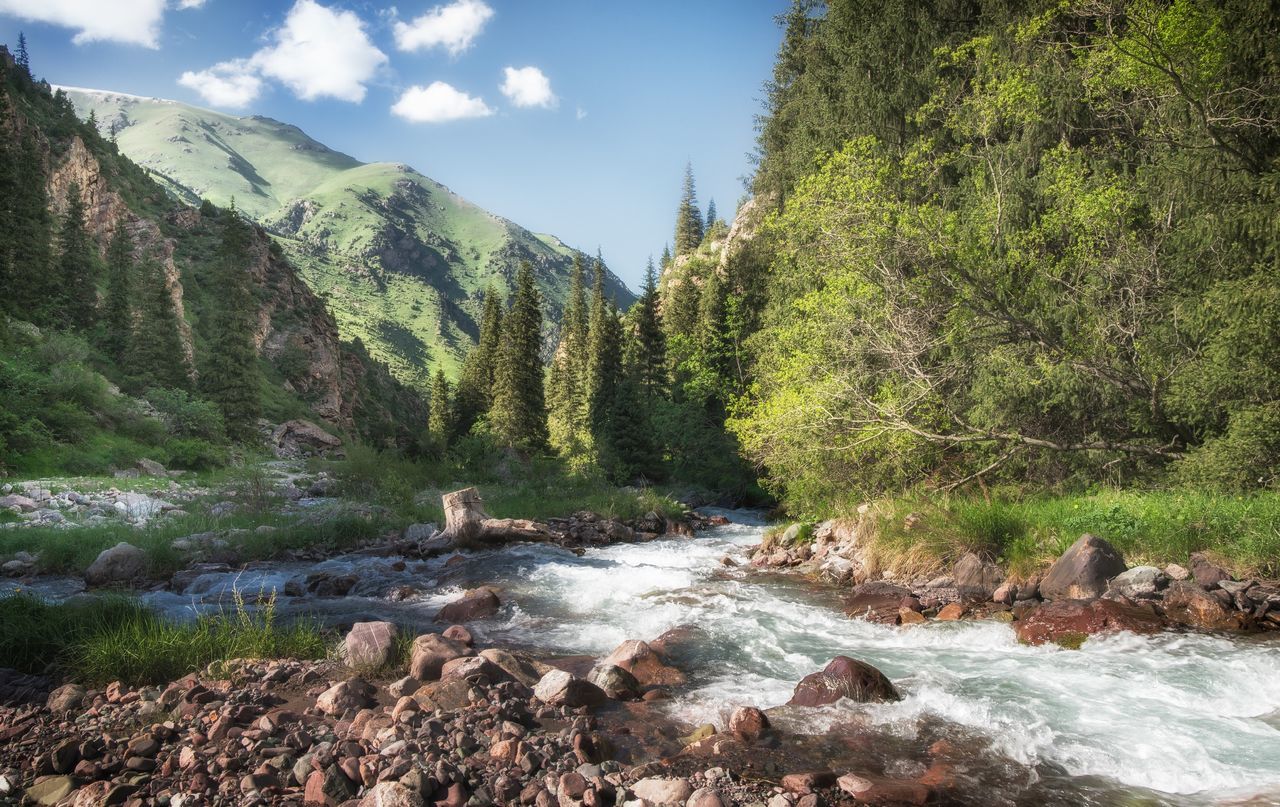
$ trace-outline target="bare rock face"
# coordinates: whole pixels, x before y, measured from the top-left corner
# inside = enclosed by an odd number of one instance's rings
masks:
[[[956,587],[963,598],[970,601],[990,601],[1004,579],[1003,573],[997,565],[973,552],[967,552],[955,565],[952,575]]]
[[[471,655],[473,651],[465,644],[432,633],[418,636],[413,643],[409,672],[410,676],[420,681],[433,681],[439,679],[446,662]]]
[[[147,557],[144,551],[125,542],[121,542],[113,547],[103,550],[84,573],[85,582],[90,586],[133,585],[145,579],[148,563]]]
[[[886,676],[873,666],[846,656],[837,656],[823,670],[806,676],[796,687],[788,705],[805,706],[818,706],[833,703],[844,697],[859,703],[893,701],[901,700],[901,696]]]
[[[1088,636],[1119,631],[1128,631],[1144,634],[1156,633],[1164,628],[1164,623],[1150,606],[1133,606],[1107,599],[1087,600],[1054,600],[1041,605],[1028,615],[1014,624],[1019,641],[1034,645],[1052,642],[1075,647]]]
[[[452,623],[465,623],[493,615],[500,609],[501,602],[493,588],[486,587],[468,590],[459,598],[445,605],[436,617],[437,621]]]
[[[1040,583],[1039,592],[1042,597],[1049,600],[1072,599],[1091,599],[1103,596],[1110,580],[1126,571],[1127,567],[1120,553],[1105,540],[1090,534],[1085,534],[1056,560]]]
[[[308,420],[289,420],[276,427],[271,436],[271,441],[276,454],[280,457],[294,458],[306,456],[326,456],[340,449],[343,444],[342,440]]]

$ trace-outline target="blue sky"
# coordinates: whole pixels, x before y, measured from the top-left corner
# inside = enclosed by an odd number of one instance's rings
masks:
[[[692,161],[702,206],[713,197],[722,216],[729,219],[742,193],[754,143],[753,123],[781,34],[773,19],[786,8],[787,0],[712,0],[624,3],[601,0],[410,0],[393,5],[352,0],[0,0],[0,41],[15,42],[19,29],[27,35],[34,73],[56,83],[170,98],[239,114],[262,114],[298,125],[321,142],[363,160],[405,162],[487,209],[590,252],[600,246],[609,265],[634,287],[646,261],[670,241],[684,163]]]

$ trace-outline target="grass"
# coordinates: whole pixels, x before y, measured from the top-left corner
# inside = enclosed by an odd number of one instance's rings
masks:
[[[877,505],[874,527],[867,537],[883,567],[919,574],[945,570],[965,551],[975,551],[1001,560],[1014,575],[1028,576],[1044,569],[1085,532],[1105,538],[1123,553],[1129,565],[1185,563],[1191,552],[1207,551],[1241,576],[1280,577],[1280,494],[1267,492],[1237,495],[1198,491],[1103,490],[1099,492],[986,500],[969,498],[950,499],[910,496]]]
[[[267,600],[258,610],[250,610],[238,597],[235,612],[206,615],[191,623],[173,622],[131,599],[106,598],[52,605],[22,593],[0,598],[0,650],[6,665],[24,672],[65,674],[82,683],[97,684],[118,680],[131,684],[152,684],[170,681],[214,663],[239,658],[279,658],[317,659],[327,656],[331,638],[312,623],[296,622],[284,627],[276,623],[273,600]]]

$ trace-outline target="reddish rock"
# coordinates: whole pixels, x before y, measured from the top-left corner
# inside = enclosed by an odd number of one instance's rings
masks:
[[[1127,605],[1111,600],[1058,600],[1043,604],[1021,617],[1015,624],[1015,630],[1020,641],[1034,645],[1053,642],[1065,645],[1076,645],[1088,636],[1125,630],[1145,634],[1157,633],[1165,624],[1150,606]]]
[[[833,786],[837,780],[836,773],[828,771],[812,771],[784,775],[781,781],[781,785],[787,792],[803,794],[810,793],[816,790]]]
[[[939,610],[936,618],[941,621],[956,621],[961,619],[965,612],[964,607],[959,603],[949,603]]]
[[[462,625],[452,625],[442,633],[443,637],[463,644],[469,647],[474,644],[474,640],[470,631]]]
[[[1205,630],[1234,630],[1242,628],[1244,624],[1244,614],[1226,607],[1214,594],[1204,590],[1197,579],[1196,583],[1186,581],[1173,583],[1165,592],[1162,604],[1167,617],[1177,623]]]
[[[1225,580],[1229,581],[1233,578],[1225,569],[1211,561],[1205,553],[1200,552],[1190,554],[1188,563],[1191,575],[1199,585],[1208,591],[1217,588],[1219,583]]]
[[[483,587],[465,592],[463,596],[445,605],[436,617],[436,621],[454,623],[464,623],[492,616],[499,610],[501,603],[495,590],[489,587]]]
[[[905,607],[899,609],[899,624],[904,625],[922,624],[928,621],[924,615],[917,611]]]
[[[339,717],[350,711],[372,706],[375,702],[373,698],[374,688],[359,677],[336,684],[325,691],[317,698],[316,707],[322,712],[330,716]],[[219,720],[218,724],[229,724],[230,720]]]
[[[930,788],[918,782],[881,778],[850,773],[840,777],[837,782],[841,790],[861,804],[882,805],[925,805],[930,797]]]
[[[463,643],[446,638],[438,634],[431,633],[419,636],[413,641],[409,675],[420,681],[430,681],[439,679],[445,662],[472,655],[472,651]]]
[[[731,715],[728,726],[730,731],[749,743],[758,741],[766,734],[770,726],[768,718],[763,711],[754,707],[738,707]]]
[[[911,592],[900,586],[882,581],[877,581],[864,584],[855,588],[853,594],[845,603],[845,611],[848,616],[884,624],[897,624],[899,620],[899,610],[904,599],[911,596]]]
[[[800,706],[817,706],[834,703],[844,696],[856,702],[898,701],[902,698],[887,677],[872,665],[844,656],[837,656],[821,671],[806,676],[796,687],[788,704]]]
[[[500,667],[482,656],[471,656],[451,660],[443,664],[441,672],[441,681],[469,680],[482,675],[492,684],[513,679]]]
[[[1126,571],[1127,567],[1120,553],[1105,540],[1090,534],[1085,534],[1055,561],[1039,585],[1040,597],[1051,600],[1078,599],[1094,599],[1105,593],[1110,579]]]
[[[678,686],[684,684],[686,679],[683,673],[677,669],[666,664],[647,642],[639,640],[626,640],[604,659],[604,663],[619,667],[630,673],[644,686]]]
[[[384,621],[355,623],[346,636],[343,647],[347,663],[354,667],[380,667],[386,664],[391,658],[398,629],[393,623]]]

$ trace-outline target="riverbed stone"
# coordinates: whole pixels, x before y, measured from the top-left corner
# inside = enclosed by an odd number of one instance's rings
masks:
[[[59,776],[51,776],[33,784],[26,789],[24,796],[24,802],[31,805],[38,805],[38,807],[51,807],[70,795],[77,787],[78,781],[70,775],[63,775]]]
[[[990,601],[1005,577],[1002,570],[993,562],[973,552],[966,552],[955,564],[952,574],[955,584],[962,598],[972,601]]]
[[[678,686],[685,683],[686,677],[681,671],[666,664],[664,660],[647,642],[640,640],[626,640],[604,659],[604,663],[617,666],[629,672],[644,686]]]
[[[1039,589],[1040,596],[1049,600],[1088,599],[1099,597],[1105,593],[1109,580],[1125,572],[1127,568],[1122,556],[1113,546],[1103,539],[1091,534],[1084,534],[1054,562],[1040,584]]]
[[[78,709],[86,697],[87,691],[77,684],[70,683],[59,687],[50,693],[46,702],[46,707],[52,712],[59,714]]]
[[[918,782],[891,779],[860,774],[848,773],[836,780],[840,790],[852,797],[860,804],[923,805],[929,802],[930,792],[928,787]]]
[[[16,494],[7,495],[0,498],[0,509],[9,510],[22,513],[29,513],[34,511],[39,508],[37,502],[26,496]]]
[[[366,793],[359,803],[359,807],[422,807],[424,801],[421,794],[398,782],[384,781],[376,784]]]
[[[726,807],[730,804],[719,791],[714,788],[708,787],[703,787],[694,791],[689,797],[685,803],[685,807]]]
[[[523,654],[510,652],[499,648],[486,648],[478,654],[501,669],[513,679],[528,687],[532,688],[542,677],[553,668],[549,665],[531,658]]]
[[[637,797],[655,805],[682,805],[692,796],[694,789],[687,779],[679,778],[649,777],[635,782],[630,788]]]
[[[642,694],[642,686],[635,676],[628,671],[616,665],[605,663],[594,665],[586,679],[599,687],[611,698],[615,700],[638,700]]]
[[[1108,586],[1108,594],[1116,594],[1131,599],[1150,599],[1155,597],[1169,582],[1167,575],[1158,568],[1150,566],[1138,566],[1130,569],[1112,579]]]
[[[389,662],[394,651],[394,644],[398,631],[393,623],[384,621],[356,622],[346,636],[344,642],[344,650],[347,663],[354,667],[381,667]]]
[[[361,678],[353,678],[349,680],[337,683],[318,696],[316,706],[319,711],[330,716],[339,717],[351,711],[372,706],[375,702],[373,697],[374,688]]]
[[[769,719],[763,711],[755,707],[746,706],[735,709],[731,714],[728,726],[729,730],[747,742],[753,743],[761,739],[769,731],[770,725]]]
[[[445,662],[472,655],[473,651],[463,643],[448,639],[438,634],[430,633],[415,637],[412,648],[409,675],[420,681],[431,681],[439,679]]]
[[[1235,630],[1243,627],[1243,614],[1228,608],[1212,593],[1205,591],[1197,578],[1197,582],[1183,581],[1172,583],[1165,593],[1162,603],[1166,616],[1173,621],[1183,625],[1206,630]]]
[[[134,585],[145,582],[148,560],[144,551],[126,542],[122,542],[102,551],[84,573],[85,582],[91,586],[126,585]]]
[[[436,617],[437,622],[464,623],[492,616],[499,610],[501,602],[495,590],[489,586],[466,591],[460,598],[445,605]]]
[[[459,680],[469,681],[482,676],[488,683],[495,683],[511,680],[510,676],[497,665],[482,656],[468,656],[450,660],[444,663],[441,670],[440,680],[445,682]]]
[[[1196,583],[1200,584],[1204,589],[1209,590],[1216,588],[1221,581],[1233,579],[1231,575],[1221,566],[1215,563],[1203,552],[1195,552],[1190,555],[1188,564],[1192,576]]]
[[[1065,599],[1042,604],[1016,622],[1015,630],[1019,640],[1025,644],[1038,645],[1051,642],[1068,647],[1077,647],[1087,636],[1123,631],[1145,634],[1153,634],[1163,629],[1164,623],[1150,605],[1130,605],[1107,599],[1087,600]]]
[[[901,700],[901,696],[886,676],[870,664],[845,656],[837,656],[821,671],[808,675],[797,684],[788,705],[803,706],[818,706],[833,703],[843,698],[862,703]]]
[[[534,688],[534,696],[547,705],[572,707],[587,706],[597,706],[608,700],[605,692],[597,686],[564,670],[551,670],[545,674]]]
[[[911,592],[902,586],[886,581],[873,581],[856,587],[852,596],[845,601],[845,613],[852,618],[860,618],[883,624],[896,624],[898,620],[898,612],[903,600],[911,596]]]

